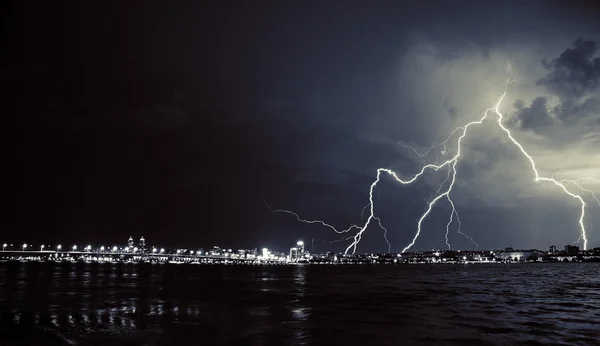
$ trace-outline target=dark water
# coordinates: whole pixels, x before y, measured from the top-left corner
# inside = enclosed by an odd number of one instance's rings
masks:
[[[248,266],[153,265],[149,264],[33,263],[0,263],[0,345],[24,344],[57,345],[66,340],[78,345],[170,345],[189,344],[224,345],[228,344],[257,345],[543,345],[552,344],[575,345],[600,345],[600,264],[577,264],[444,265]]]

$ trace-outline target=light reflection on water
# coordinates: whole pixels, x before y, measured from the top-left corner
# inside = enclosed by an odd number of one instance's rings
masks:
[[[199,341],[210,345],[239,344],[268,345],[338,344],[343,340],[345,345],[429,345],[498,345],[523,343],[585,345],[600,344],[600,279],[596,274],[600,268],[598,264],[558,264],[446,266],[309,266],[193,266],[130,264],[3,262],[0,267],[0,345],[5,338],[26,335],[40,339],[44,345],[60,345],[56,336],[81,344],[172,345],[187,341]]]

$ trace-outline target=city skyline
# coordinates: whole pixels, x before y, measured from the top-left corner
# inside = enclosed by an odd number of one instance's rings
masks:
[[[210,249],[191,250],[187,248],[169,249],[146,246],[144,238],[140,238],[139,249],[130,236],[127,245],[108,247],[101,245],[79,247],[75,245],[70,248],[59,245],[51,246],[24,244],[20,247],[3,243],[0,260],[17,261],[73,262],[118,263],[162,263],[185,264],[249,264],[253,265],[318,264],[416,264],[420,263],[441,264],[477,264],[500,263],[545,262],[600,262],[600,247],[586,250],[573,245],[565,245],[563,250],[559,250],[555,245],[550,245],[547,251],[536,249],[514,249],[510,247],[500,250],[439,250],[417,251],[394,253],[355,253],[351,254],[330,252],[318,253],[306,251],[302,239],[289,249],[289,256],[284,252],[273,251],[266,248],[259,249],[223,249],[217,246]]]
[[[165,247],[146,244],[145,239],[142,235],[136,243],[131,235],[125,243],[105,245],[99,244],[81,246],[81,244],[61,244],[57,243],[51,244],[14,243],[6,242],[0,243],[2,251],[45,252],[73,252],[80,253],[91,252],[149,254],[175,254],[200,256],[218,252],[229,253],[249,252],[260,253],[272,253],[284,254],[289,251],[289,258],[301,257],[300,254],[313,254],[332,253],[343,254],[343,251],[332,251],[332,248],[324,248],[319,251],[314,251],[314,239],[309,243],[310,249],[306,248],[304,240],[299,240],[294,244],[285,249],[260,247],[236,249],[217,245],[208,246],[185,246]],[[465,249],[429,248],[425,249],[414,249],[407,254],[434,251],[451,252],[463,251],[472,252],[503,251],[541,251],[545,247],[522,248],[511,246],[475,250]],[[356,255],[373,254],[401,254],[403,251],[395,251],[357,252]],[[547,246],[549,253],[562,251],[560,246],[551,245]],[[572,244],[567,244],[563,246],[566,252],[570,248],[576,248],[579,252],[579,247]],[[600,247],[595,247],[590,250],[598,250]]]

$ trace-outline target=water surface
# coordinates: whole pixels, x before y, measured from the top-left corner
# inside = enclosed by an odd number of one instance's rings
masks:
[[[173,345],[184,343],[219,345],[412,345],[600,345],[600,263],[437,265],[339,265],[255,266],[148,264],[1,262],[0,267],[0,345],[18,344],[16,336],[45,345],[61,344],[66,341],[79,345]]]

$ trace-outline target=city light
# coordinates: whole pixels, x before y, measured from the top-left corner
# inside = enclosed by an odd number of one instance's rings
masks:
[[[217,246],[208,251],[181,249],[171,251],[153,246],[147,250],[142,247],[112,247],[113,255],[104,253],[111,247],[86,245],[83,249],[84,254],[74,253],[68,256],[37,254],[29,256],[23,253],[6,256],[12,252],[5,248],[14,244],[3,243],[2,259],[19,260],[79,261],[81,260],[102,262],[106,261],[131,262],[166,262],[182,264],[189,263],[203,264],[208,263],[263,265],[328,264],[396,264],[426,263],[449,264],[549,262],[584,262],[600,260],[600,247],[592,250],[580,250],[578,246],[567,244],[564,251],[558,250],[553,244],[548,252],[533,249],[527,250],[514,250],[510,248],[503,250],[467,250],[445,251],[434,249],[430,251],[418,251],[404,254],[394,253],[347,254],[341,256],[332,252],[318,254],[304,251],[304,241],[297,241],[295,246],[290,248],[289,255],[266,248],[260,250],[243,250],[223,249]],[[34,249],[39,246],[40,252],[51,246],[24,243],[21,248],[26,252],[28,247]],[[57,254],[63,247],[58,243],[55,247]],[[72,249],[75,253],[79,246],[72,245]],[[151,256],[159,252],[165,255],[161,256]]]
[[[271,253],[267,248],[263,248],[262,251],[262,257],[263,261],[265,259],[269,259],[271,257]]]

